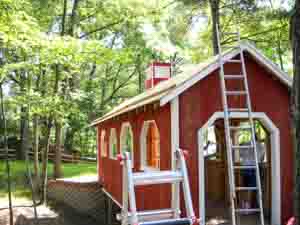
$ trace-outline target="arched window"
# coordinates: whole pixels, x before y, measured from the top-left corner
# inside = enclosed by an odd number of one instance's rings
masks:
[[[160,168],[160,138],[159,131],[154,121],[145,121],[144,124],[141,135],[141,157],[142,155],[141,164],[143,170],[159,170]]]
[[[105,130],[103,130],[102,129],[101,134],[100,143],[101,141],[100,145],[101,149],[100,148],[101,154],[102,157],[107,157],[107,145],[106,138],[106,134]]]
[[[127,123],[123,123],[122,125],[120,137],[120,151],[122,152],[126,152],[124,151],[130,152],[132,162],[134,162],[134,155],[133,138],[133,134],[131,126],[129,122],[125,122]]]
[[[117,137],[116,130],[115,128],[111,128],[110,133],[110,137],[109,141],[110,145],[110,158],[112,159],[116,159],[117,153],[118,155],[117,142]]]

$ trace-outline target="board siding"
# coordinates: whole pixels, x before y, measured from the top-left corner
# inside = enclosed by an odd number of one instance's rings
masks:
[[[277,80],[267,71],[248,56],[246,54],[245,59],[252,104],[253,112],[264,112],[272,121],[280,131],[281,181],[281,204],[282,222],[285,222],[292,214],[293,167],[291,130],[289,116],[289,94],[286,86]],[[222,111],[221,96],[218,70],[213,73],[191,87],[179,96],[179,115],[180,139],[179,144],[181,148],[188,150],[190,154],[187,160],[188,171],[189,173],[194,210],[198,215],[198,153],[197,132],[216,111]],[[155,110],[150,110],[128,113],[123,116],[119,116],[117,120],[109,120],[98,125],[99,133],[102,129],[106,129],[106,134],[110,134],[109,129],[114,127],[118,130],[118,145],[122,122],[130,122],[133,130],[134,142],[134,161],[135,168],[140,168],[140,138],[143,122],[147,120],[155,120],[159,129],[160,135],[161,169],[171,169],[171,120],[170,105],[168,104]],[[170,207],[171,195],[171,189],[169,185],[164,185],[160,187],[147,186],[138,188],[137,193],[137,205],[140,210],[146,209],[165,208]],[[116,199],[121,203],[122,196],[121,183],[121,168],[118,161],[99,157],[99,180],[103,180],[105,189]],[[225,64],[225,70],[229,74],[241,73],[238,64]],[[106,136],[108,144],[109,137]]]
[[[141,164],[140,157],[141,159],[140,150],[141,145],[140,142],[140,137],[144,121],[154,120],[159,130],[160,138],[161,170],[166,170],[171,168],[171,162],[170,158],[171,152],[171,137],[170,124],[171,120],[170,115],[170,106],[168,103],[166,106],[153,109],[153,106],[147,106],[146,110],[142,109],[137,112],[135,111],[122,116],[119,116],[117,120],[110,119],[98,125],[99,132],[104,129],[108,135],[111,128],[116,128],[118,139],[118,152],[120,149],[120,133],[122,124],[126,122],[130,122],[133,131],[134,159],[134,170],[138,172]],[[98,165],[99,181],[103,182],[104,188],[110,194],[120,203],[122,203],[122,170],[119,161],[107,158],[103,158],[99,155]],[[171,200],[171,190],[170,185],[150,185],[152,186],[136,187],[137,209],[142,210],[160,208],[170,208]],[[106,135],[107,147],[109,149],[109,137]],[[100,151],[101,143],[99,145],[98,153]]]
[[[264,112],[280,130],[281,184],[281,202],[282,222],[285,222],[292,214],[292,198],[293,172],[292,143],[291,130],[289,116],[289,94],[287,88],[270,74],[262,67],[246,55],[246,68],[247,72],[253,112]],[[188,89],[180,95],[180,147],[186,149],[190,152],[190,160],[188,160],[188,168],[191,179],[191,190],[196,213],[198,214],[198,172],[198,153],[197,132],[208,120],[216,111],[222,111],[220,84],[218,71],[215,71],[214,74],[208,76]],[[234,74],[241,73],[238,64],[225,64],[225,70],[227,74]]]

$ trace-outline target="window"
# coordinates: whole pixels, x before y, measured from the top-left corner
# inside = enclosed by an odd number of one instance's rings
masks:
[[[133,135],[132,129],[130,123],[127,122],[123,124],[122,123],[122,127],[120,137],[120,151],[123,152],[130,152],[132,162],[134,162],[134,158]]]
[[[141,135],[141,144],[142,144],[141,148],[142,152],[141,151],[142,161],[142,169],[147,170],[159,170],[160,168],[160,138],[159,131],[154,121],[146,121],[144,124]]]
[[[118,154],[117,144],[117,140],[116,129],[115,128],[111,128],[110,133],[110,158],[112,159],[116,159],[117,154]]]
[[[100,152],[101,150],[101,156],[103,157],[107,157],[107,145],[106,138],[106,134],[105,130],[102,130],[101,133],[101,137],[100,142],[101,140],[101,144],[100,148],[101,146]]]

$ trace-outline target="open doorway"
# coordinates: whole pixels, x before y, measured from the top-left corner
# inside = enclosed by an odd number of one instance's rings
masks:
[[[231,224],[231,216],[229,192],[229,185],[227,161],[227,156],[225,140],[223,114],[217,114],[203,127],[199,131],[199,171],[200,177],[199,181],[200,193],[200,213],[205,221],[203,224]],[[264,121],[259,119],[255,119],[256,135],[260,145],[264,152],[260,165],[264,212],[266,224],[280,224],[280,207],[275,206],[280,202],[280,194],[279,189],[273,184],[280,184],[280,172],[275,168],[271,168],[275,165],[279,165],[278,155],[277,153],[279,145],[279,137],[277,128],[272,125],[265,127],[266,121],[271,123],[263,113]],[[256,191],[246,191],[241,191],[237,196],[237,200],[238,208],[249,207],[247,204],[251,204],[251,209],[257,204]],[[235,145],[246,145],[250,140],[250,131],[239,132],[234,133],[231,138]],[[258,224],[259,218],[259,213],[250,213],[237,217],[237,222],[243,224]],[[239,170],[235,170],[235,178],[236,186],[245,187],[245,175]],[[233,156],[235,165],[242,165],[244,156],[241,151],[235,151]],[[246,126],[247,124],[243,118],[237,118],[233,122],[235,126]],[[279,213],[279,216],[273,212]]]

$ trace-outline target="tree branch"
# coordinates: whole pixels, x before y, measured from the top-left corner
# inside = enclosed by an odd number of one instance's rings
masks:
[[[84,38],[88,36],[97,32],[102,31],[112,26],[114,26],[121,23],[122,21],[123,23],[123,19],[122,19],[120,20],[119,20],[115,22],[110,23],[99,28],[93,30],[86,33],[85,33],[78,38],[81,38],[79,39]]]

